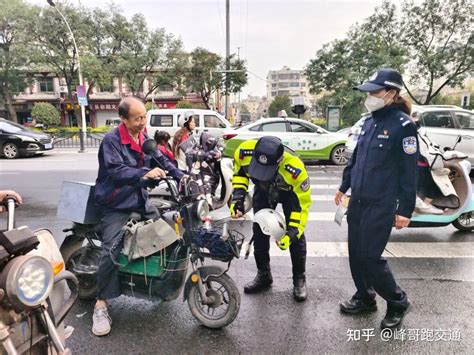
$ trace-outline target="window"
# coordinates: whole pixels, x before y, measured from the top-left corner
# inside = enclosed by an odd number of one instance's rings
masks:
[[[289,74],[279,74],[278,77],[279,80],[288,80],[289,78]]]
[[[289,87],[289,83],[287,82],[280,82],[278,85],[279,88],[287,88]]]
[[[474,129],[474,114],[466,112],[455,112],[456,117],[459,123],[461,129]]]
[[[423,118],[424,126],[428,127],[449,128],[454,128],[452,117],[450,111],[445,111],[447,112],[430,112],[423,114]]]
[[[38,81],[39,91],[42,92],[54,92],[53,82],[53,78],[43,77],[44,78],[40,78],[36,81]]]
[[[150,121],[150,125],[153,127],[172,127],[173,125],[173,115],[151,115]]]
[[[278,78],[279,77],[275,74],[272,75],[272,80],[277,80]]]
[[[301,83],[301,86],[302,88],[306,86],[306,84],[305,83]]]
[[[263,124],[262,125],[261,131],[268,132],[285,132],[287,131],[285,122],[275,122],[271,123]]]
[[[298,82],[291,82],[290,85],[290,87],[297,88],[301,87],[300,86],[300,83]]]
[[[273,83],[272,86],[272,88],[277,88],[277,84],[275,83]]]
[[[294,122],[290,122],[290,124],[292,132],[298,132],[303,133],[301,132],[308,133],[314,133],[314,129],[306,125],[300,123]]]
[[[298,74],[290,74],[290,79],[295,79],[299,80],[300,79],[300,75]]]
[[[278,91],[278,96],[289,96],[289,91],[287,90],[282,90]]]
[[[10,123],[0,122],[0,131],[5,132],[3,133],[8,133],[12,134],[19,133],[23,131],[27,131],[27,129],[20,125],[15,123]]]
[[[272,94],[272,98],[273,97],[277,96],[277,92],[276,91],[272,91],[271,96]]]
[[[204,127],[215,128],[226,128],[226,126],[217,116],[213,115],[204,115]]]
[[[257,125],[248,129],[251,131],[260,131],[260,129],[262,125]]]

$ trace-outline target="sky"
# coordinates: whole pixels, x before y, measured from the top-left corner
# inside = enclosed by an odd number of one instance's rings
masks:
[[[343,38],[350,26],[371,15],[377,5],[381,4],[381,0],[230,0],[230,53],[237,53],[240,46],[240,57],[247,62],[249,83],[242,91],[242,99],[249,95],[266,96],[266,77],[269,70],[277,70],[285,66],[295,69],[303,69],[323,45],[337,38]],[[123,14],[129,18],[135,13],[144,14],[150,27],[155,28],[162,27],[182,40],[186,50],[190,51],[199,46],[225,56],[225,0],[114,0],[123,10]],[[106,7],[110,1],[94,0],[69,0],[73,3],[77,1],[87,7]],[[46,5],[46,0],[26,0],[30,3]]]

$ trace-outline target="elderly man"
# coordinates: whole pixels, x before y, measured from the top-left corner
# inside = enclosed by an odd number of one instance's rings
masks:
[[[107,300],[118,297],[121,293],[117,267],[111,258],[116,259],[122,248],[122,240],[121,229],[128,219],[131,212],[137,212],[146,218],[153,218],[157,216],[156,210],[151,204],[148,198],[148,191],[139,183],[142,177],[153,179],[165,177],[167,173],[179,180],[184,174],[172,164],[157,150],[153,159],[143,153],[141,147],[144,140],[148,138],[144,130],[146,123],[146,110],[141,100],[129,96],[121,101],[118,108],[118,113],[122,123],[106,135],[99,149],[99,170],[96,182],[95,195],[96,202],[101,209],[102,213],[101,229],[102,233],[102,253],[97,274],[97,299],[93,316],[93,333],[97,336],[107,335],[110,331],[112,322],[107,310]]]

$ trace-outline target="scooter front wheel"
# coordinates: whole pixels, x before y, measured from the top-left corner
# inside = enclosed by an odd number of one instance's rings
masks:
[[[452,223],[454,227],[461,231],[467,231],[469,232],[474,231],[474,215],[472,211],[471,212],[467,212],[462,214]]]
[[[187,298],[189,307],[192,314],[201,324],[208,328],[219,329],[228,325],[234,321],[240,309],[240,293],[234,281],[228,275],[224,274],[218,277],[209,275],[204,285],[206,292],[206,296],[212,301],[208,304],[203,304],[197,283],[190,289],[188,298]]]

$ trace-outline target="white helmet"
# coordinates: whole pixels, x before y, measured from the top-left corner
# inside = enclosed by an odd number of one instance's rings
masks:
[[[194,112],[192,111],[185,111],[184,113],[180,115],[178,120],[178,124],[180,127],[184,127],[185,125],[185,123],[189,122],[193,117],[194,116]]]
[[[285,218],[278,212],[274,210],[269,208],[264,208],[255,213],[254,218],[254,222],[258,224],[263,233],[272,237],[278,242],[286,233],[286,225]]]

